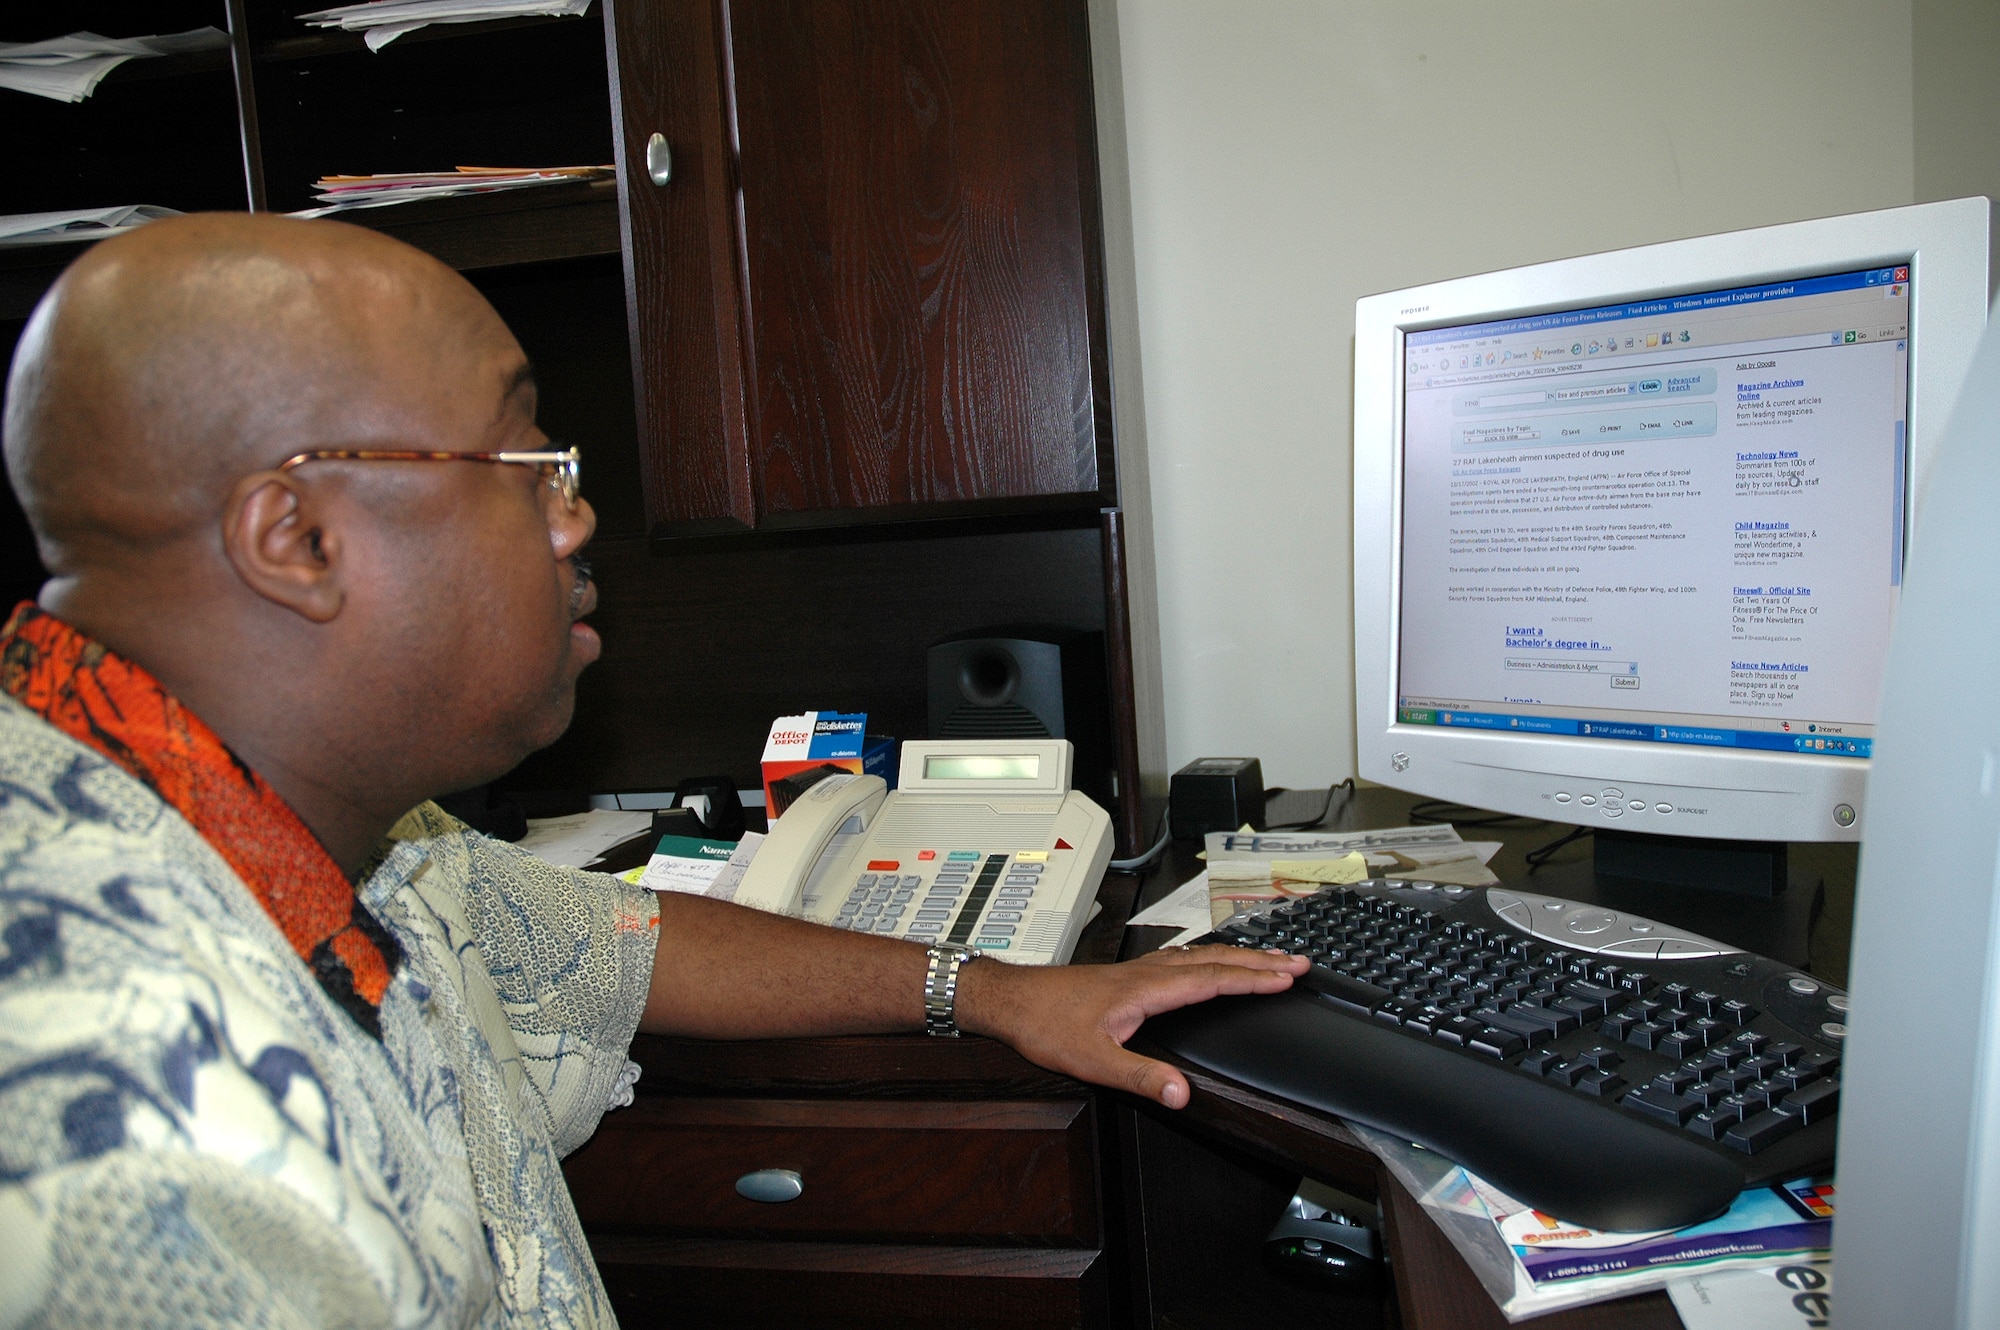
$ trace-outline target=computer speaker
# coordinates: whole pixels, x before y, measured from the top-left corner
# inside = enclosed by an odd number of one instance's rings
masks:
[[[928,650],[928,719],[931,738],[1068,738],[1074,747],[1072,785],[1103,806],[1110,807],[1115,783],[1109,721],[1109,699],[1103,633],[1048,626],[1014,626],[980,630],[933,644]]]

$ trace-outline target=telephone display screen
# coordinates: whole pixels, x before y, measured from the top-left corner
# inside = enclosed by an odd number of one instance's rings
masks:
[[[1040,755],[1030,754],[973,754],[929,755],[924,758],[924,778],[936,780],[1034,780],[1039,778]]]

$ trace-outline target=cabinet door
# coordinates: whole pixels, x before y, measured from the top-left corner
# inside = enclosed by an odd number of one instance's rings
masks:
[[[629,159],[660,120],[697,137],[674,145],[677,181],[644,201],[646,177],[627,168],[638,360],[648,448],[661,460],[655,516],[668,522],[721,516],[760,526],[1065,503],[1081,507],[1113,501],[1094,132],[1084,0],[687,0],[683,43],[648,37],[677,6],[622,3],[615,26]],[[666,81],[637,69],[649,46],[679,73]],[[700,95],[712,83],[719,112],[668,104]],[[723,271],[717,228],[732,231],[734,273]],[[714,370],[675,364],[715,356]]]

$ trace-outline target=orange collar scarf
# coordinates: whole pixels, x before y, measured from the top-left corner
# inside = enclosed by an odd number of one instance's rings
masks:
[[[0,688],[65,734],[102,754],[148,787],[183,816],[238,874],[327,992],[374,1037],[380,1038],[378,1008],[401,953],[394,939],[360,904],[352,885],[313,834],[275,791],[147,672],[26,601],[0,631]]]

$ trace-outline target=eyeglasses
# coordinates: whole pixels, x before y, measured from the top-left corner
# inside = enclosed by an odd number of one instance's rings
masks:
[[[574,511],[580,498],[580,452],[573,446],[565,450],[529,452],[471,452],[372,450],[318,450],[298,454],[280,463],[278,471],[288,471],[313,460],[376,461],[472,461],[517,464],[551,468],[550,484],[563,498],[568,509]]]

